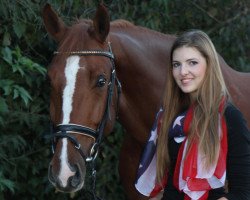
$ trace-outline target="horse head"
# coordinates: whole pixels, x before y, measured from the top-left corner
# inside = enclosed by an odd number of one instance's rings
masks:
[[[114,59],[108,35],[110,27],[109,16],[105,7],[101,5],[98,7],[93,20],[83,20],[69,27],[65,25],[63,21],[56,13],[49,4],[46,4],[43,10],[43,19],[47,31],[58,44],[58,48],[48,69],[48,76],[51,84],[50,113],[51,119],[53,126],[53,146],[54,154],[49,166],[49,181],[61,191],[66,192],[73,192],[79,190],[83,187],[86,171],[86,163],[95,159],[103,134],[111,132],[115,122],[118,97],[118,82],[115,71]]]

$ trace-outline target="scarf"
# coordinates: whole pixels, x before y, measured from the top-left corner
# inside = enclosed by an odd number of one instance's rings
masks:
[[[175,130],[170,131],[169,135],[175,139],[178,143],[182,142],[178,153],[177,160],[174,172],[174,178],[173,182],[175,187],[181,192],[185,194],[184,200],[205,200],[208,198],[209,190],[222,187],[225,185],[226,173],[227,142],[227,129],[224,117],[220,114],[222,109],[222,104],[219,111],[219,126],[220,146],[218,159],[216,164],[207,170],[204,170],[204,162],[202,161],[204,157],[198,148],[198,141],[193,142],[188,153],[186,151],[188,140],[187,135],[193,116],[193,106],[188,110],[183,121],[182,122],[183,117],[178,116],[173,124],[173,129],[175,124],[182,126],[183,133],[179,132],[177,134]],[[161,125],[162,115],[162,108],[157,114],[155,122],[151,131],[150,137],[145,147],[141,160],[137,175],[135,186],[138,191],[145,196],[154,197],[166,186],[167,180],[167,172],[160,185],[156,181],[156,142],[158,133]]]

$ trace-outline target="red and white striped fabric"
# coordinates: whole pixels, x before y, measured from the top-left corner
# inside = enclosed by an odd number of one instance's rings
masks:
[[[179,150],[176,164],[174,174],[174,179],[173,181],[176,188],[181,192],[185,192],[185,200],[206,200],[208,196],[209,190],[222,187],[225,185],[226,173],[227,142],[227,129],[224,117],[220,115],[219,129],[218,131],[220,135],[220,150],[218,159],[216,164],[209,169],[205,171],[204,164],[204,157],[200,151],[198,150],[198,146],[197,142],[193,142],[188,153],[186,154],[187,144],[188,140],[186,136],[184,141],[183,141]],[[144,153],[141,163],[149,163],[142,172],[139,172],[140,175],[137,177],[136,186],[137,190],[144,195],[152,197],[157,195],[157,193],[161,191],[162,187],[165,187],[167,180],[167,174],[163,181],[162,185],[158,185],[155,180],[156,174],[156,152],[154,147],[154,154],[152,157],[152,150],[151,152],[151,157]],[[185,118],[184,125],[183,129],[185,134],[187,134],[192,120],[193,114],[193,108],[190,108],[187,113]],[[149,142],[152,141],[152,135],[154,135],[154,140],[156,140],[157,136],[156,132],[158,131],[154,125]],[[155,124],[159,124],[159,118],[157,119]],[[143,168],[139,168],[138,172],[139,171]],[[183,159],[185,156],[185,160]]]
[[[175,167],[174,178],[174,184],[177,189],[185,193],[185,200],[206,200],[208,196],[209,190],[222,187],[225,185],[226,175],[226,168],[227,146],[227,129],[224,117],[220,115],[219,129],[220,141],[220,147],[218,159],[216,165],[212,166],[207,170],[205,170],[204,163],[204,156],[198,149],[198,145],[196,141],[192,144],[188,153],[186,155],[186,150],[188,139],[186,138],[183,142],[179,150],[178,155],[177,162]],[[187,133],[192,119],[193,112],[192,107],[188,112],[185,119],[184,124],[184,133]],[[185,160],[183,159],[185,154],[186,156]]]

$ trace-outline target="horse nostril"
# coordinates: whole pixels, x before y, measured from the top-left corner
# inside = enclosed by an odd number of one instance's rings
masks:
[[[55,179],[52,172],[52,166],[50,163],[48,170],[48,177],[51,183],[55,183]]]
[[[80,174],[80,170],[78,166],[76,164],[74,168],[75,170],[75,175],[72,177],[71,182],[71,186],[73,187],[77,187],[80,183],[81,179]]]

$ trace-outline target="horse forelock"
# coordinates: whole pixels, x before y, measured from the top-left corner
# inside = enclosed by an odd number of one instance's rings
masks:
[[[86,41],[90,39],[91,39],[89,32],[89,30],[91,30],[93,26],[92,24],[93,24],[91,20],[77,20],[72,26],[68,27],[66,32],[62,40],[61,42],[60,40],[58,51],[63,52],[79,51],[86,50]]]

